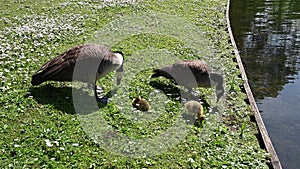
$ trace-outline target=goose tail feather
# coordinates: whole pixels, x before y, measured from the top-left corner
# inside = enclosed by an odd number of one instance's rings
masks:
[[[163,70],[159,69],[155,69],[153,72],[155,73],[150,77],[153,78],[160,77],[160,76],[164,77],[168,79],[173,79],[173,78],[170,74]]]
[[[31,84],[34,86],[40,85],[42,83],[46,81],[44,77],[44,73],[42,72],[38,72],[33,75],[32,76]]]

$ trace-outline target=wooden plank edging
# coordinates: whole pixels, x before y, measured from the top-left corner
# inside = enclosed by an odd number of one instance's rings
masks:
[[[240,69],[242,78],[244,82],[244,87],[251,107],[254,114],[255,119],[261,136],[267,151],[270,153],[271,157],[271,163],[273,168],[276,169],[282,169],[282,167],[280,161],[274,148],[263,121],[258,109],[256,102],[254,98],[250,87],[248,81],[242,62],[241,58],[238,51],[237,46],[235,42],[230,23],[229,13],[230,5],[230,0],[228,0],[227,4],[226,13],[227,26],[231,41],[232,44],[234,48],[234,51],[239,68]]]

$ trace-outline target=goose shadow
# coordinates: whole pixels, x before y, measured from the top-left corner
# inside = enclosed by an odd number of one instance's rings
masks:
[[[175,100],[181,100],[180,89],[177,87],[171,84],[168,84],[162,83],[155,81],[150,81],[150,83],[149,84],[155,89],[162,91],[168,98],[168,99]]]
[[[197,101],[201,101],[203,106],[210,107],[210,106],[206,100],[204,99],[205,97],[204,95],[200,96],[197,96],[193,94],[189,91],[186,91],[182,89],[179,89],[179,87],[175,86],[177,84],[167,84],[155,81],[151,81],[150,84],[153,88],[160,90],[165,93],[168,98],[174,100],[181,101],[183,104],[188,101],[193,100]]]
[[[90,95],[88,91],[84,91],[82,88],[78,89],[70,87],[57,87],[51,85],[51,84],[48,84],[37,87],[30,87],[27,95],[33,97],[33,99],[37,101],[37,103],[44,105],[52,105],[55,109],[59,110],[64,113],[69,114],[88,114],[97,111],[101,108],[105,107],[107,105],[100,103],[98,103],[93,95]],[[85,110],[87,111],[77,112],[78,109],[74,107],[74,103],[76,104],[80,104],[81,110]],[[73,100],[74,98],[74,93],[76,93],[76,98],[81,98],[79,102]],[[91,106],[92,103],[96,103],[96,105]],[[81,102],[83,103],[78,103]]]

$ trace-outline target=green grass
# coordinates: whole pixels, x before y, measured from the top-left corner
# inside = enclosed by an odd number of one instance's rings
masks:
[[[228,42],[229,36],[226,30],[225,10],[226,0],[216,1],[134,1],[134,4],[117,1],[113,4],[90,0],[65,2],[57,0],[47,1],[4,1],[0,7],[1,12],[0,31],[0,88],[1,92],[0,103],[0,168],[63,168],[67,167],[86,168],[226,168],[268,168],[269,156],[260,146],[256,136],[258,132],[255,124],[249,119],[252,115],[250,108],[244,101],[245,95],[239,88],[243,81],[237,77],[240,73],[233,60],[232,47]],[[125,74],[120,89],[113,94],[112,101],[106,106],[98,105],[102,108],[95,107],[91,92],[80,85],[69,83],[48,82],[37,87],[32,87],[30,83],[32,74],[45,62],[77,44],[95,42],[110,46],[115,50],[122,50],[125,55]],[[178,97],[178,91],[183,89],[162,78],[149,79],[153,69],[182,59],[204,59],[216,71],[225,77],[226,96],[220,103],[216,103],[212,89],[199,89],[208,104],[204,107],[207,118],[202,125],[186,124],[182,117],[182,105]],[[140,95],[152,102],[152,112],[145,113],[132,110],[131,101],[136,95]],[[114,88],[114,72],[98,82],[106,93]],[[77,110],[72,92],[85,96]],[[172,93],[165,96],[162,91]],[[157,149],[157,144],[163,148]],[[128,136],[127,140],[122,137]]]

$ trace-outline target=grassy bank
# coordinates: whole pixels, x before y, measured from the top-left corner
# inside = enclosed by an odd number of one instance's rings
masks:
[[[226,0],[204,1],[127,1],[102,2],[89,0],[66,2],[55,0],[45,2],[24,0],[22,1],[4,1],[0,7],[1,13],[0,32],[0,85],[1,94],[0,101],[0,162],[1,168],[41,167],[54,168],[74,167],[85,168],[207,168],[235,168],[251,167],[266,168],[270,156],[260,147],[256,136],[258,131],[254,123],[250,121],[251,113],[250,108],[244,101],[246,95],[239,89],[242,82],[238,76],[240,73],[233,60],[232,49],[226,29],[226,20],[225,16]],[[75,45],[93,42],[108,45],[114,49],[123,51],[125,58],[125,76],[120,88],[108,106],[100,105],[101,110],[91,108],[88,103],[92,103],[93,95],[88,95],[78,109],[74,108],[74,91],[81,94],[90,91],[79,85],[72,90],[72,83],[49,82],[36,87],[30,86],[31,76],[43,63]],[[225,82],[226,96],[216,104],[212,89],[199,89],[203,98],[207,103],[204,108],[207,117],[202,125],[180,125],[173,130],[167,130],[179,124],[184,124],[181,111],[182,105],[176,94],[176,90],[182,90],[164,78],[150,79],[152,69],[183,59],[203,59],[212,66],[213,70],[223,75]],[[102,140],[92,137],[104,130],[105,124],[112,127],[112,130],[129,136],[135,144],[131,147],[117,135],[110,144],[98,144]],[[149,114],[131,110],[130,102],[137,95],[141,95],[152,103],[153,112]],[[112,73],[99,81],[99,85],[107,92],[113,88],[114,74]],[[154,87],[165,86],[173,95],[165,95]],[[161,145],[162,149],[155,149],[155,145]],[[158,136],[168,131],[164,138]],[[139,147],[141,139],[144,145]],[[164,149],[166,144],[171,146]]]

